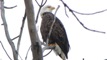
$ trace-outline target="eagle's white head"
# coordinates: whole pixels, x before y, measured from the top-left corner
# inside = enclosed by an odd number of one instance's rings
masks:
[[[45,5],[47,6],[43,6],[41,9],[40,13],[41,17],[43,13],[46,12],[51,12],[56,8],[50,5]]]

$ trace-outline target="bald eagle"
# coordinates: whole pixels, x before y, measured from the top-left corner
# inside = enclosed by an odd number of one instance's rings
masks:
[[[63,25],[61,21],[56,17],[56,20],[52,29],[51,36],[50,34],[48,46],[52,46],[56,47],[53,49],[57,55],[58,55],[64,60],[68,59],[68,56],[67,55],[69,51],[69,47],[70,47],[66,32]],[[51,26],[54,20],[54,14],[51,12],[56,8],[49,5],[46,6],[42,7],[40,14],[42,18],[41,26],[40,29],[43,41],[46,42],[49,32]]]

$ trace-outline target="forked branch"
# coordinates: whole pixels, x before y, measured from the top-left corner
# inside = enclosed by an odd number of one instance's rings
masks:
[[[11,38],[10,37],[9,30],[8,32],[8,27],[5,16],[4,4],[4,0],[2,0],[1,5],[1,17],[3,22],[5,33],[7,39],[11,47],[13,55],[14,60],[18,60],[18,53],[17,55],[15,47],[14,43],[13,43]]]
[[[105,35],[106,32],[96,30],[92,29],[89,28],[84,25],[75,14],[73,10],[71,9],[70,8],[63,0],[59,0],[63,3],[64,7],[68,8],[68,9],[74,16],[81,25],[87,30],[100,33],[104,33]],[[94,12],[93,14],[95,14]],[[104,11],[105,11],[105,10],[104,9]],[[99,13],[99,12],[98,11],[98,13]]]

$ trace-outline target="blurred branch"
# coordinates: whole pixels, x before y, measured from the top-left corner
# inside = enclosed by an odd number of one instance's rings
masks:
[[[11,40],[14,40],[19,37],[19,35],[15,37]]]
[[[44,0],[41,1],[41,4],[39,4],[37,0],[35,0],[38,6],[41,7],[39,6],[44,6],[46,4],[47,0],[45,0],[45,3]],[[44,3],[43,4],[43,2],[44,2]]]
[[[63,0],[60,0],[67,9],[68,7],[68,9],[74,16],[81,25],[86,29],[90,31],[101,33],[105,33],[106,32],[100,31],[99,31],[87,28],[78,18],[74,13],[69,7]]]
[[[25,60],[27,60],[27,57],[31,47],[31,45],[28,49],[27,53],[26,54]]]
[[[53,28],[54,24],[56,20],[56,14],[60,6],[58,4],[58,6],[54,14],[54,19],[50,28],[49,31],[46,42],[46,45],[47,46],[43,47],[43,52],[48,49],[53,49],[55,47],[53,46],[48,46],[49,39]],[[47,56],[47,55],[46,54],[46,56]]]
[[[19,52],[19,50],[21,39],[24,26],[26,17],[26,10],[22,21],[22,25],[20,31],[19,37],[17,45],[17,52]]]
[[[37,2],[39,1],[35,0],[38,6],[42,6]]]
[[[42,53],[42,49],[40,43],[40,42],[37,31],[35,24],[35,20],[34,11],[32,0],[24,0],[26,9],[26,13],[27,17],[28,25],[29,32],[31,41],[31,48],[33,59],[34,60],[43,60]]]
[[[2,47],[9,59],[12,60],[11,58],[4,47],[1,41],[0,42]]]
[[[17,55],[14,43],[13,44],[11,37],[10,39],[10,34],[9,33],[7,24],[5,16],[4,3],[4,1],[2,1],[1,4],[1,16],[3,23],[6,36],[7,39],[9,44],[10,44],[12,51],[14,60],[18,60],[18,55]]]
[[[19,53],[16,51],[16,52],[20,58],[22,60],[23,60]]]
[[[46,44],[48,44],[48,41],[50,40],[48,40],[50,37],[54,24],[56,20],[56,14],[60,6],[58,4],[58,6],[54,14],[54,19],[51,26],[48,34],[47,38],[46,42],[47,40]]]
[[[66,7],[64,7],[65,9],[65,15],[69,18],[68,14],[67,13]]]
[[[16,5],[11,7],[4,6],[4,8],[8,9],[12,9],[18,6]]]
[[[92,15],[100,13],[107,11],[107,9],[101,10],[96,12],[90,13],[83,13],[79,12],[67,7],[68,5],[66,3],[65,4],[63,0],[60,1],[64,4],[65,11],[65,15],[68,17],[66,10],[66,6],[69,10],[71,10],[76,13],[82,15]]]
[[[47,54],[42,57],[45,57],[51,53],[52,52],[52,48]]]
[[[39,4],[37,0],[35,0],[39,7],[39,8],[36,18],[36,24],[38,21],[38,19],[41,8],[46,4],[47,0],[44,1],[46,2],[43,3],[44,0],[42,0],[41,4]]]
[[[71,9],[72,11],[78,14],[85,15],[92,15],[100,13],[107,11],[107,9],[106,9],[99,11],[91,13],[82,13]]]

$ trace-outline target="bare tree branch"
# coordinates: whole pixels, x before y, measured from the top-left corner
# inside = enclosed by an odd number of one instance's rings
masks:
[[[68,13],[67,15],[66,7],[64,7],[65,9],[65,14],[69,19]]]
[[[42,51],[41,47],[40,42],[37,31],[35,24],[35,21],[34,10],[32,2],[32,0],[24,0],[26,9],[26,13],[27,17],[28,25],[29,32],[31,41],[31,48],[32,52],[33,60],[43,60],[43,56],[42,58],[43,54],[42,56]]]
[[[46,46],[44,47],[43,48],[43,52],[48,49],[53,49],[55,47],[53,46],[48,46],[49,39],[53,28],[54,24],[56,20],[56,14],[60,6],[58,4],[58,6],[54,14],[54,19],[50,28],[49,31],[46,42]]]
[[[47,0],[44,1],[46,2],[43,3],[44,0],[42,0],[41,4],[38,3],[37,0],[35,0],[39,7],[39,8],[36,18],[36,24],[38,22],[38,18],[41,8],[46,4]]]
[[[72,13],[80,24],[86,29],[90,31],[101,33],[104,33],[105,35],[105,32],[96,30],[90,29],[85,26],[78,18],[73,12]]]
[[[22,21],[22,25],[20,31],[19,37],[17,45],[17,52],[18,54],[19,50],[21,39],[24,26],[26,17],[26,10]]]
[[[14,40],[19,37],[19,35],[15,37],[11,40]]]
[[[46,4],[47,0],[45,0],[45,3],[44,0],[41,1],[41,4],[39,4],[37,0],[35,0],[38,6],[41,7],[39,6],[44,6]],[[43,4],[43,2],[44,2],[44,3]]]
[[[18,6],[16,5],[11,7],[4,6],[4,8],[8,9],[12,9]]]
[[[40,5],[37,0],[35,0],[38,6],[40,6]]]
[[[12,60],[11,58],[4,47],[1,41],[0,42],[2,47],[9,59]]]
[[[47,0],[45,0],[45,2],[40,5],[44,6],[46,4]]]
[[[52,48],[47,54],[42,57],[45,57],[51,53],[52,52]]]
[[[99,31],[87,28],[78,18],[74,13],[69,7],[63,0],[59,0],[63,3],[64,6],[68,8],[68,9],[74,16],[81,25],[86,29],[90,31],[101,33],[105,33],[104,34],[106,33],[102,31]]]
[[[51,26],[48,34],[47,38],[46,42],[47,40],[46,44],[48,44],[49,40],[53,27],[56,20],[56,14],[60,6],[58,4],[58,6],[54,14],[54,19]]]
[[[31,45],[28,49],[27,53],[26,54],[25,60],[27,60],[27,57],[31,47]]]
[[[16,52],[20,58],[22,60],[23,60],[19,53],[16,51]]]
[[[107,11],[107,9],[106,9],[99,11],[91,13],[82,13],[71,9],[72,11],[78,14],[85,15],[92,15],[100,13]]]
[[[2,0],[1,7],[1,15],[3,23],[6,36],[7,39],[12,49],[13,55],[14,60],[18,60],[18,55],[17,55],[14,43],[13,44],[11,37],[10,39],[10,34],[9,33],[7,24],[5,16],[4,3],[4,1]]]

